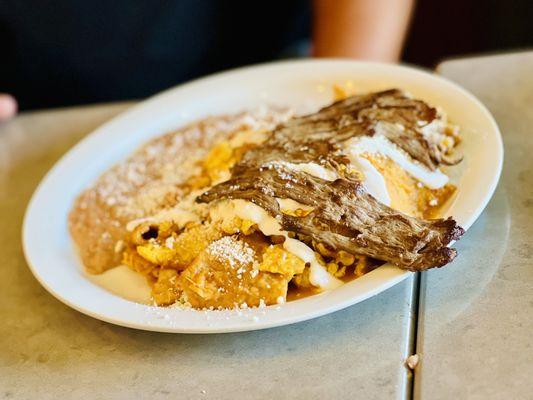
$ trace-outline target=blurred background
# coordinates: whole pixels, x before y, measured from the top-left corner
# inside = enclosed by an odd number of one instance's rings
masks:
[[[533,2],[529,0],[287,0],[252,1],[238,0],[171,0],[161,1],[133,0],[95,1],[67,0],[0,0],[0,13],[0,119],[7,118],[18,109],[24,110],[142,98],[185,81],[225,69],[267,61],[298,57],[343,57],[390,62],[404,62],[432,68],[444,58],[531,48],[533,44]]]

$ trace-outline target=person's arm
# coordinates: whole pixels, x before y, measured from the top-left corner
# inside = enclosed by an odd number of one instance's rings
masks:
[[[400,57],[410,18],[414,4],[414,0],[314,0],[313,16],[313,55],[317,57],[344,57],[389,62],[397,62]]]
[[[0,122],[7,120],[14,116],[17,112],[17,103],[15,99],[11,95],[0,93]]]

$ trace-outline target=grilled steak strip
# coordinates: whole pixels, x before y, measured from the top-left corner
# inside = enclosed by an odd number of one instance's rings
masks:
[[[367,193],[360,182],[349,176],[330,182],[312,176],[306,173],[291,170],[279,164],[270,163],[268,168],[250,169],[212,188],[197,198],[198,202],[209,202],[220,199],[242,199],[250,201],[265,209],[268,213],[279,221],[283,229],[307,236],[332,248],[366,256],[393,263],[406,270],[419,271],[442,266],[452,261],[456,255],[456,250],[446,247],[450,242],[459,238],[465,231],[451,218],[426,221],[411,217],[396,211],[380,203]],[[288,198],[315,208],[312,212],[304,217],[295,217],[282,213],[275,198]]]
[[[435,170],[440,163],[452,165],[459,162],[460,158],[452,158],[441,153],[437,145],[428,141],[421,132],[419,123],[428,124],[438,116],[436,110],[422,101],[409,98],[401,90],[394,89],[386,91],[349,97],[322,109],[316,113],[293,119],[280,125],[270,133],[265,145],[249,151],[235,167],[236,170],[253,167],[258,167],[272,160],[283,160],[296,163],[313,162],[328,164],[334,159],[342,158],[341,144],[352,137],[382,135],[409,154],[412,158],[423,164],[431,170]]]

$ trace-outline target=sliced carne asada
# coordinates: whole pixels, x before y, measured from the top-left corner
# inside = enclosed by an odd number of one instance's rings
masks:
[[[456,255],[456,250],[446,247],[450,242],[459,238],[465,232],[452,218],[427,221],[407,216],[380,203],[367,192],[359,181],[349,176],[330,182],[305,173],[289,169],[282,165],[270,164],[271,168],[264,168],[248,171],[214,187],[198,197],[197,202],[208,202],[221,199],[242,199],[250,201],[265,209],[270,215],[276,218],[284,230],[304,235],[333,249],[346,251],[352,254],[363,255],[391,263],[408,270],[419,271],[442,266],[452,261]],[[309,214],[303,217],[290,216],[281,212],[276,198],[287,198],[314,208]]]
[[[422,101],[412,99],[400,90],[393,89],[385,91],[362,95],[352,96],[321,109],[316,113],[292,119],[280,125],[271,132],[268,139],[263,146],[249,151],[235,168],[257,167],[271,160],[283,160],[296,163],[315,162],[326,164],[337,157],[344,142],[352,137],[382,135],[408,154],[414,159],[433,171],[441,164],[453,165],[461,161],[461,157],[443,154],[439,147],[423,134],[421,129],[437,118],[437,111]]]

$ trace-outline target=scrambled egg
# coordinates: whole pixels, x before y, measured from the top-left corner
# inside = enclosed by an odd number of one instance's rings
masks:
[[[270,245],[262,255],[263,261],[258,265],[258,270],[290,276],[292,278],[293,275],[303,273],[306,264],[299,258],[288,252],[280,245]]]
[[[158,279],[153,286],[152,291],[152,297],[157,305],[170,305],[175,303],[179,299],[181,295],[181,291],[177,284],[178,276],[178,272],[173,269],[161,269],[159,273]]]
[[[228,141],[223,141],[212,148],[212,149],[203,163],[203,168],[211,182],[216,182],[229,177],[229,169],[238,161],[234,150]]]
[[[430,189],[423,185],[405,171],[389,158],[377,155],[364,155],[383,176],[391,199],[391,207],[411,216],[422,218],[435,218],[439,210],[455,192],[456,188],[452,185],[448,184],[438,190]]]

